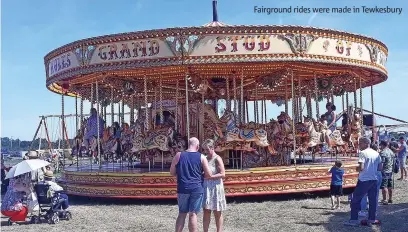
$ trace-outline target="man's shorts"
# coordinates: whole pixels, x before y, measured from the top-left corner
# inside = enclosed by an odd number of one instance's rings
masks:
[[[392,173],[383,173],[383,176],[382,181],[380,187],[380,189],[389,188],[387,189],[393,188],[393,186]]]
[[[191,212],[198,213],[201,211],[202,207],[203,197],[203,193],[196,193],[186,194],[178,193],[177,196],[178,201],[179,213],[187,213]]]
[[[400,165],[402,165],[403,168],[407,168],[407,163],[406,165],[407,157],[408,156],[405,156],[397,158],[399,159]]]

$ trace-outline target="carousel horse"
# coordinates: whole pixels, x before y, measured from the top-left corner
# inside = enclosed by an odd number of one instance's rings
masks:
[[[132,142],[134,138],[134,133],[127,123],[123,123],[122,125],[121,142],[122,150],[125,157],[129,160],[131,157],[131,149],[133,146]]]
[[[136,127],[135,137],[133,141],[133,146],[131,150],[132,152],[136,152],[146,150],[154,149],[156,148],[162,151],[169,151],[174,141],[174,129],[171,127],[165,127],[148,131],[147,133],[140,133],[140,129],[141,127],[140,125]]]
[[[264,129],[258,128],[255,124],[249,123],[242,128],[238,127],[236,119],[236,115],[232,111],[226,110],[221,118],[222,122],[228,120],[226,128],[227,132],[226,133],[226,141],[230,142],[232,141],[251,142],[255,142],[255,144],[261,147],[268,147],[269,145],[267,138],[267,133]]]
[[[74,139],[74,145],[72,149],[72,153],[70,153],[74,156],[81,157],[85,154],[86,154],[86,148],[83,144],[83,135],[81,134],[81,130],[78,130],[76,137]]]
[[[350,111],[354,113],[353,114],[351,119],[350,128],[350,140],[352,145],[354,149],[358,148],[358,141],[361,136],[362,136],[362,132],[360,120],[361,117],[360,112],[356,111]]]
[[[271,122],[273,130],[271,131],[271,135],[273,140],[277,146],[276,149],[280,150],[283,148],[292,147],[293,145],[293,141],[292,122],[291,118],[285,112],[281,112],[281,113],[277,118],[277,119],[276,123]]]
[[[207,104],[204,104],[204,109],[200,109],[202,108],[202,104],[198,104],[200,111],[204,113],[204,122],[205,138],[211,138],[215,140],[216,141],[219,139],[223,139],[225,131],[224,131],[220,128],[223,128],[227,122],[228,121],[223,121],[219,119],[214,109],[211,105]]]
[[[318,132],[315,127],[316,122],[312,119],[308,117],[304,117],[304,125],[306,126],[308,134],[310,138],[309,142],[308,142],[307,146],[312,149],[319,145],[323,145],[322,139],[324,131]],[[340,131],[336,129],[329,136],[330,140],[326,141],[330,147],[332,147],[339,148],[339,147],[343,148],[343,151],[345,151],[345,147],[343,147],[347,144],[342,140],[341,133]]]
[[[122,145],[117,130],[120,130],[119,125],[120,124],[114,123],[115,124],[111,127],[107,127],[104,131],[103,142],[102,150],[105,152],[103,152],[105,160],[115,162],[119,159],[122,158]]]

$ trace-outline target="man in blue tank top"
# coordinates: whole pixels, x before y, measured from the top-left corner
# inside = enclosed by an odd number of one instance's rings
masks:
[[[189,213],[189,221],[188,226],[190,232],[197,232],[197,213],[199,213],[202,208],[203,192],[203,182],[204,178],[211,178],[211,173],[208,164],[208,162],[204,155],[199,152],[199,140],[193,136],[188,142],[188,151],[177,153],[173,159],[170,169],[170,174],[177,177],[177,194],[179,213],[176,223],[176,232],[182,232],[184,227],[186,217]]]

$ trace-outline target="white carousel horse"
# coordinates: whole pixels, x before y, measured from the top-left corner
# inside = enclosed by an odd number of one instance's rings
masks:
[[[316,131],[315,127],[315,123],[313,119],[306,117],[304,117],[304,124],[306,127],[308,131],[308,133],[310,137],[309,143],[306,145],[310,148],[312,148],[322,144],[322,140],[321,139],[324,132],[320,132]],[[340,131],[336,129],[329,136],[330,140],[326,142],[332,147],[343,147],[347,144],[342,140],[341,132]]]
[[[358,149],[358,143],[359,139],[362,135],[362,131],[361,127],[360,118],[361,117],[360,112],[356,111],[350,111],[354,113],[353,114],[351,118],[350,129],[350,140],[354,149]]]

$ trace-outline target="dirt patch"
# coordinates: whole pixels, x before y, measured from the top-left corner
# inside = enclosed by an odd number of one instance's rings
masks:
[[[350,209],[347,203],[347,196],[343,197],[342,208],[334,211],[330,209],[330,201],[326,193],[285,196],[274,196],[266,197],[229,199],[228,209],[225,213],[225,232],[243,232],[284,231],[293,232],[297,231],[304,232],[310,231],[317,232],[321,231],[338,232],[371,231],[408,231],[408,182],[396,181],[394,204],[380,207],[379,214],[383,224],[380,228],[374,228],[360,227],[354,228],[343,226],[343,222],[348,220]],[[38,225],[31,225],[27,224],[21,225],[6,226],[7,219],[2,217],[1,222],[3,231],[27,232],[44,231],[50,232],[55,231],[63,231],[88,232],[92,231],[105,232],[137,231],[162,232],[174,231],[174,225],[178,210],[174,200],[161,202],[128,200],[97,200],[85,198],[72,198],[70,210],[74,216],[72,221],[62,221],[57,225],[49,225],[45,223]],[[202,226],[201,213],[199,219],[199,225]],[[209,231],[215,231],[214,224]]]

